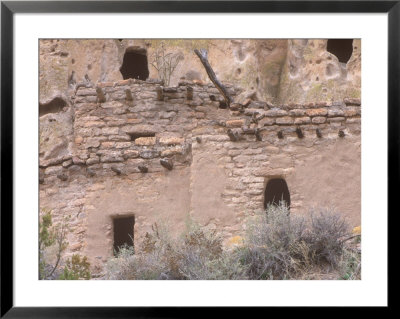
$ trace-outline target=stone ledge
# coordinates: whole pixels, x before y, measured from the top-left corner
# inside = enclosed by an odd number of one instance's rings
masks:
[[[135,143],[136,145],[147,146],[155,145],[156,143],[156,137],[140,137],[135,139]]]
[[[159,143],[162,145],[170,145],[183,144],[185,140],[184,138],[176,137],[162,137],[159,139]]]
[[[345,104],[350,106],[352,105],[357,106],[361,106],[361,99],[359,98],[345,98],[344,101]]]

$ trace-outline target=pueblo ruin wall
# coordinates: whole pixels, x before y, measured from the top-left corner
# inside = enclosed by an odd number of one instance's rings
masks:
[[[360,225],[361,197],[361,102],[357,94],[343,97],[343,91],[329,98],[317,94],[321,99],[290,101],[296,93],[283,101],[257,98],[244,86],[221,79],[235,102],[228,106],[214,85],[202,80],[181,79],[174,86],[165,87],[159,80],[122,79],[107,82],[98,81],[93,85],[68,87],[63,91],[54,91],[42,100],[39,108],[40,122],[40,207],[51,209],[55,223],[66,215],[71,215],[68,254],[79,253],[88,257],[94,269],[100,271],[103,264],[114,252],[116,219],[126,218],[133,226],[134,243],[140,243],[155,222],[167,222],[174,233],[184,230],[188,216],[201,224],[218,230],[226,240],[243,233],[247,214],[264,208],[274,197],[284,197],[290,204],[292,214],[307,214],[311,207],[330,206],[344,214],[353,226]],[[292,52],[286,52],[282,71],[291,58]],[[282,87],[291,87],[285,80]],[[297,72],[305,72],[301,67]]]

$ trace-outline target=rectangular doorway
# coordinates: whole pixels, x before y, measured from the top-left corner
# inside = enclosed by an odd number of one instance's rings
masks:
[[[113,230],[114,246],[113,244],[114,251],[114,255],[118,254],[120,247],[125,245],[129,247],[134,247],[134,228],[135,220],[134,216],[128,216],[124,217],[113,218]]]

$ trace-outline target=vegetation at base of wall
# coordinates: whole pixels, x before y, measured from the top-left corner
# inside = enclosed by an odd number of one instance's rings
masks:
[[[153,225],[152,233],[147,233],[140,249],[141,253],[136,254],[132,248],[124,247],[120,250],[118,256],[109,260],[106,266],[106,279],[121,280],[141,279],[139,280],[154,279],[193,280],[230,279],[242,279],[244,276],[244,269],[240,263],[234,256],[223,250],[222,243],[222,238],[214,231],[203,228],[192,222],[191,222],[186,232],[176,239],[169,236],[169,232],[165,225],[160,226],[157,224]]]
[[[340,265],[340,278],[338,279],[346,280],[361,279],[361,255],[359,252],[355,251],[352,249],[345,249],[342,258]]]
[[[57,274],[61,262],[61,258],[68,245],[66,238],[68,230],[68,217],[64,217],[61,223],[53,225],[51,211],[43,208],[39,225],[39,279],[47,279],[54,278],[53,275]],[[48,255],[49,250],[54,250],[54,258],[49,258]]]
[[[217,232],[190,222],[184,234],[175,239],[170,236],[167,228],[155,224],[151,232],[146,234],[144,241],[136,253],[131,247],[122,247],[118,255],[107,262],[105,269],[105,279],[121,280],[144,279],[203,280],[248,280],[283,279],[317,279],[319,274],[334,274],[334,279],[360,279],[361,266],[360,253],[350,247],[348,238],[354,239],[344,218],[328,209],[312,210],[309,219],[290,214],[286,205],[268,207],[266,211],[259,212],[248,218],[245,235],[238,245],[228,249],[223,248],[222,239]]]
[[[39,279],[46,279],[51,272],[45,271],[48,267],[44,257],[44,253],[45,249],[53,245],[55,241],[53,231],[50,229],[52,225],[52,221],[51,212],[47,210],[44,210],[40,220],[39,231]]]
[[[72,258],[67,260],[62,273],[61,274],[59,278],[61,280],[76,280],[83,279],[87,280],[91,279],[91,275],[89,267],[90,267],[90,263],[87,261],[87,257],[83,255],[82,259],[80,255],[76,254],[75,254],[70,257]]]
[[[68,246],[67,237],[69,230],[69,216],[63,216],[62,221],[56,224],[53,223],[51,210],[43,208],[41,210],[39,226],[39,279],[44,280],[58,279],[63,280],[91,279],[90,266],[86,256],[82,256],[75,254],[69,259],[63,260],[64,254]]]

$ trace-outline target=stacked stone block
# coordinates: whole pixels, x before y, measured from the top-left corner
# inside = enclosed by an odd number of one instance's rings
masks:
[[[145,177],[176,170],[191,169],[194,158],[216,158],[216,165],[224,169],[227,185],[221,194],[216,194],[232,211],[235,227],[222,227],[221,231],[227,236],[237,234],[243,225],[246,212],[263,208],[264,192],[267,179],[271,177],[288,177],[312,155],[339,141],[360,142],[361,124],[361,101],[357,99],[346,99],[339,101],[302,104],[273,105],[267,102],[248,99],[243,102],[234,102],[227,109],[222,96],[214,86],[182,81],[178,87],[166,88],[156,81],[125,80],[114,83],[100,83],[94,88],[79,88],[72,98],[73,128],[73,142],[68,154],[40,161],[41,203],[55,203],[52,208],[57,219],[66,214],[73,215],[74,231],[70,240],[74,252],[85,248],[85,210],[92,209],[85,204],[85,199],[94,194],[99,187],[104,188],[105,181],[133,176]],[[292,211],[303,207],[301,190],[292,187],[291,193]],[[234,101],[241,89],[227,84],[228,90]],[[111,236],[107,227],[107,236]]]

